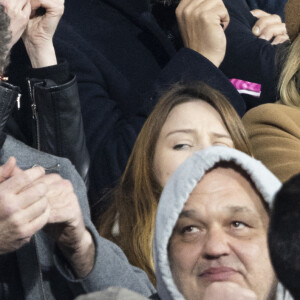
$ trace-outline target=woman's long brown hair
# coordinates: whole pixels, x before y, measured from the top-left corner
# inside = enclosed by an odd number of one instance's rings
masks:
[[[180,104],[193,101],[204,101],[214,107],[220,115],[233,141],[235,148],[248,154],[252,155],[251,147],[245,130],[239,116],[226,98],[219,92],[201,82],[186,84],[175,84],[165,93],[161,97],[154,109],[145,123],[137,139],[120,182],[118,186],[111,193],[112,199],[112,203],[108,210],[101,216],[98,222],[98,227],[100,235],[111,240],[120,246],[127,256],[130,263],[140,268],[146,272],[154,285],[156,284],[155,274],[152,253],[152,244],[155,225],[155,219],[157,207],[162,188],[156,179],[153,168],[153,162],[156,144],[161,130],[169,114],[174,107]],[[117,220],[119,228],[119,232],[116,236],[112,232]]]

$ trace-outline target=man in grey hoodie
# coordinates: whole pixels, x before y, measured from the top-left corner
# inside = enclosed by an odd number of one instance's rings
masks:
[[[175,172],[169,180],[164,189],[160,199],[157,213],[154,246],[154,256],[158,293],[150,297],[151,299],[178,300],[291,300],[292,298],[277,281],[269,256],[267,241],[267,231],[269,220],[269,211],[272,206],[274,196],[281,186],[280,181],[260,162],[243,153],[231,148],[218,146],[209,148],[196,153],[185,161]],[[147,299],[143,296],[118,288],[112,288],[106,291],[92,294],[78,298],[78,300],[134,299],[139,300]]]
[[[270,260],[267,243],[267,232],[269,220],[269,211],[271,207],[274,195],[281,186],[279,180],[258,161],[236,150],[223,147],[212,147],[195,154],[183,163],[175,172],[165,187],[160,200],[157,214],[154,253],[159,298],[164,300],[173,299],[232,299],[258,299],[262,300],[273,299],[292,299],[277,282]]]

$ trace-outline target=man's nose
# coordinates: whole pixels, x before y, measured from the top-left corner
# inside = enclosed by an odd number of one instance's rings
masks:
[[[222,228],[213,228],[208,231],[206,236],[202,250],[203,254],[204,257],[208,259],[214,259],[222,256],[226,256],[230,253],[229,238]]]

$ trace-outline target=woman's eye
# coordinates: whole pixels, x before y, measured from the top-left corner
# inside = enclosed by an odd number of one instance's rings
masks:
[[[187,149],[193,146],[189,145],[190,144],[175,144],[177,145],[173,146],[173,149],[176,150],[182,150]]]

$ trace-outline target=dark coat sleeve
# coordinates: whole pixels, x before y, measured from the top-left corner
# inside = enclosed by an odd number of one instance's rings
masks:
[[[255,36],[252,32],[252,28],[257,20],[250,12],[244,0],[239,1],[223,0],[230,14],[230,22],[228,27],[225,32],[227,39],[227,44],[226,55],[224,60],[220,67],[223,72],[230,78],[236,78],[253,82],[258,83],[262,85],[262,91],[261,96],[257,101],[256,105],[268,102],[272,102],[276,101],[276,90],[278,78],[278,73],[275,59],[277,50],[280,46],[274,46],[269,42]]]

